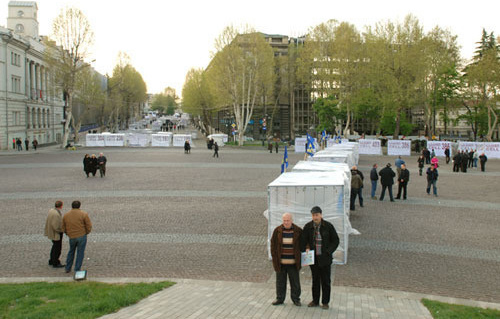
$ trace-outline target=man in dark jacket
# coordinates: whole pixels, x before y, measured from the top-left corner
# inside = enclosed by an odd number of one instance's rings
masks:
[[[351,169],[351,175],[354,171],[359,176],[361,180],[361,184],[357,191],[357,195],[359,196],[359,203],[360,207],[363,207],[363,202],[364,202],[362,194],[363,187],[364,177],[363,173],[359,170],[358,171],[357,166],[353,166]]]
[[[407,185],[409,181],[410,174],[408,169],[406,168],[405,164],[401,164],[401,173],[399,177],[398,184],[398,193],[396,197],[396,199],[400,199],[401,197],[401,190],[403,190],[403,200],[407,200]]]
[[[301,306],[300,299],[301,291],[299,273],[301,265],[300,237],[302,233],[302,229],[293,223],[292,216],[289,212],[282,215],[283,224],[274,229],[270,244],[273,267],[276,273],[276,299],[271,305],[278,305],[283,304],[286,294],[287,277],[289,278],[291,289],[291,298],[295,306]]]
[[[446,147],[444,151],[444,152],[446,159],[446,164],[448,164],[450,160],[450,151],[449,147]]]
[[[438,176],[439,176],[437,168],[436,169],[434,165],[430,165],[432,166],[428,168],[426,173],[427,175],[427,187],[426,191],[428,195],[430,195],[430,191],[431,185],[433,188],[433,195],[437,197],[437,185]]]
[[[487,161],[487,157],[484,152],[479,156],[480,163],[480,167],[482,172],[486,171],[485,170],[485,164]]]
[[[389,194],[391,203],[395,201],[394,200],[392,190],[392,186],[394,183],[395,172],[391,169],[391,165],[392,164],[388,163],[385,168],[381,169],[379,173],[380,178],[382,187],[382,193],[381,191],[380,201],[383,201],[385,194],[386,189],[388,189]]]
[[[453,172],[458,172],[460,171],[461,163],[461,153],[458,151],[453,157]]]
[[[461,171],[465,173],[467,172],[468,158],[468,154],[464,149],[461,153]]]
[[[351,170],[351,185],[350,206],[350,210],[355,210],[355,201],[358,194],[360,194],[360,191],[363,185],[363,181],[357,170]],[[363,207],[363,206],[360,202],[360,206]]]
[[[370,179],[372,184],[371,191],[371,198],[373,199],[377,199],[375,195],[378,181],[379,177],[377,171],[377,164],[374,164],[372,169],[370,172]]]
[[[304,226],[301,238],[301,251],[309,252],[309,250],[314,250],[314,265],[310,265],[312,276],[312,293],[313,299],[308,305],[308,307],[315,307],[319,306],[320,294],[322,294],[322,309],[329,309],[328,304],[330,300],[331,286],[331,272],[332,256],[339,244],[339,238],[333,225],[322,218],[322,211],[320,207],[316,206],[311,209],[312,220]]]

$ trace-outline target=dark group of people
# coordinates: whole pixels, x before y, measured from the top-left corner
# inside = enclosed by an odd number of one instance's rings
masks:
[[[293,223],[292,216],[289,212],[282,215],[282,224],[274,229],[270,242],[272,261],[273,267],[276,273],[276,300],[271,303],[276,306],[283,304],[286,296],[287,276],[290,282],[292,303],[296,306],[301,306],[301,299],[300,301],[301,290],[299,272],[302,266],[302,262],[301,257],[302,253],[311,253],[314,257],[314,262],[309,265],[312,273],[312,300],[307,307],[316,307],[320,306],[320,300],[322,309],[329,309],[329,305],[331,292],[331,266],[333,259],[333,255],[339,244],[339,237],[333,225],[322,218],[322,211],[320,207],[316,206],[311,209],[312,220],[304,225],[303,229]]]
[[[453,156],[453,172],[461,172],[466,173],[468,168],[477,168],[477,162],[480,162],[481,171],[485,172],[485,164],[487,160],[487,157],[483,152],[480,156],[478,152],[479,151],[470,149],[469,151],[465,150],[459,151]]]
[[[80,209],[81,205],[81,201],[72,201],[72,209],[62,216],[63,201],[56,201],[55,208],[49,210],[45,225],[45,236],[49,238],[52,242],[52,246],[48,263],[51,266],[55,268],[65,268],[66,273],[71,272],[76,252],[75,272],[81,270],[87,241],[87,235],[92,231],[92,225],[88,213]],[[69,239],[69,249],[65,264],[61,263],[60,258],[62,247],[62,242],[64,233]]]
[[[273,151],[273,143],[270,139],[268,142],[268,149],[271,154]],[[279,147],[279,141],[275,141],[274,144],[274,148],[276,153],[278,153]]]
[[[207,148],[212,150],[214,151],[213,156],[218,158],[219,156],[218,152],[219,150],[219,145],[215,142],[213,138],[212,138],[207,141]]]
[[[87,177],[88,178],[90,174],[95,177],[98,169],[100,173],[100,177],[103,178],[106,174],[106,167],[107,159],[104,155],[103,153],[100,153],[98,158],[95,154],[89,155],[90,154],[85,154],[83,161],[83,169]]]
[[[21,138],[14,138],[13,141],[13,148],[19,150],[17,151],[22,151],[23,149],[23,145],[22,147],[23,142],[22,142]],[[28,137],[26,137],[24,141],[25,149],[27,151],[29,151],[29,148],[30,142]],[[36,138],[34,138],[31,144],[32,144],[33,149],[36,151],[38,144],[38,142]]]

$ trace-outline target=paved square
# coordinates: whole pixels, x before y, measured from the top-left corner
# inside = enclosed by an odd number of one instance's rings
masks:
[[[272,279],[273,270],[266,253],[267,223],[262,213],[267,207],[267,185],[279,175],[282,153],[269,154],[265,149],[243,150],[222,147],[219,160],[199,142],[188,156],[180,149],[112,149],[81,149],[72,152],[53,149],[23,155],[13,152],[0,156],[0,256],[0,277],[69,277],[62,270],[50,268],[47,264],[51,243],[43,234],[46,213],[58,198],[65,202],[64,212],[68,211],[72,200],[79,199],[94,224],[93,232],[89,235],[84,266],[91,278],[117,277],[160,277],[264,283]],[[369,199],[370,182],[365,180],[365,207],[351,213],[351,223],[362,235],[350,237],[348,265],[336,267],[334,285],[399,290],[500,303],[500,199],[498,195],[500,160],[488,160],[486,174],[470,169],[468,173],[452,173],[450,165],[442,164],[439,170],[438,198],[425,194],[425,176],[418,176],[416,156],[405,157],[411,173],[408,200],[393,203],[376,201]],[[82,169],[83,154],[103,151],[108,159],[108,172],[105,178],[86,178]],[[372,163],[377,162],[380,167],[396,158],[385,156],[361,156],[359,167],[367,180]],[[303,155],[290,152],[289,161],[292,167]],[[68,241],[64,239],[62,259],[67,255]]]

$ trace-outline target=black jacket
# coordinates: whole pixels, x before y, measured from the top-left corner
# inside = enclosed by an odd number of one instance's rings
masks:
[[[433,170],[429,167],[426,172],[427,176],[427,180],[432,182],[433,181],[437,181],[438,179],[439,173],[438,175],[438,170],[436,169]]]
[[[377,171],[377,170],[374,166],[374,169],[373,167],[370,173],[370,179],[373,181],[375,181],[379,179]]]
[[[331,265],[332,261],[332,256],[339,244],[339,238],[337,233],[333,225],[327,221],[322,219],[320,227],[320,232],[322,240],[322,253],[318,258],[318,262],[319,266],[326,266]],[[302,232],[301,241],[301,251],[304,252],[308,248],[314,251],[315,247],[314,232],[314,228],[313,221],[309,221],[304,227]]]
[[[396,175],[394,171],[389,167],[384,167],[386,168],[381,169],[379,173],[379,175],[381,178],[381,184],[384,186],[390,186],[394,184],[394,178]]]
[[[407,169],[402,170],[404,169],[402,169],[399,177],[399,181],[400,183],[402,179],[404,183],[408,183],[409,182],[410,174],[409,170]]]

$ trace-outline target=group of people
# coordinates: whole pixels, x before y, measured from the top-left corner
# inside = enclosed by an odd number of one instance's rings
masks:
[[[389,163],[377,173],[378,164],[374,164],[370,173],[371,186],[371,198],[376,200],[378,198],[375,195],[377,187],[378,181],[380,179],[382,190],[379,200],[383,202],[387,189],[391,203],[402,198],[405,201],[407,198],[407,187],[410,180],[410,171],[407,169],[405,161],[400,156],[395,160],[396,172],[391,168],[393,166]],[[429,196],[431,187],[432,187],[434,196],[438,197],[437,192],[438,169],[439,165],[436,155],[431,160],[429,166],[426,171],[427,181],[427,186],[426,191]],[[419,174],[421,177],[424,166],[425,157],[423,154],[417,159],[419,170]],[[392,188],[394,184],[394,180],[395,176],[398,184],[398,191],[396,196],[394,199]],[[351,202],[351,208],[352,206],[352,200]]]
[[[212,149],[214,150],[213,157],[219,157],[218,150],[219,152],[219,145],[215,142],[213,138],[212,138],[207,141],[207,147],[208,149]]]
[[[478,152],[479,151],[470,149],[469,151],[465,150],[459,151],[453,156],[453,172],[458,172],[460,171],[466,173],[468,168],[477,168],[477,163],[479,159],[481,170],[483,173],[485,170],[485,164],[487,160],[487,156],[483,152],[480,156]]]
[[[23,149],[22,142],[21,138],[14,138],[13,141],[13,148],[19,150],[17,151],[22,151]],[[24,141],[26,151],[29,151],[29,148],[30,142],[28,137],[26,137]],[[36,138],[34,138],[31,144],[32,144],[34,150],[36,151],[38,144],[38,142]]]
[[[271,154],[273,151],[273,143],[270,139],[268,142],[268,149]],[[278,153],[279,147],[279,141],[275,141],[274,144],[274,148],[276,153]]]
[[[272,235],[270,244],[273,267],[276,273],[276,300],[271,303],[276,306],[283,304],[286,296],[287,276],[290,282],[292,303],[296,306],[301,306],[301,289],[299,271],[302,267],[301,256],[302,252],[314,254],[314,263],[310,265],[312,276],[312,300],[307,307],[319,307],[321,298],[321,309],[329,309],[330,296],[331,292],[331,266],[333,258],[332,256],[339,244],[339,237],[333,225],[322,218],[322,211],[320,207],[314,206],[311,210],[312,220],[306,224],[303,229],[293,223],[292,215],[288,213],[283,214],[282,219],[282,224],[275,228]]]
[[[66,273],[71,272],[76,253],[75,271],[80,271],[83,263],[87,240],[87,235],[92,231],[92,225],[88,213],[80,209],[81,205],[81,201],[73,201],[71,210],[62,215],[63,202],[59,200],[55,202],[55,208],[49,210],[45,225],[45,236],[49,238],[52,242],[52,246],[48,263],[51,266],[55,268],[65,268]],[[69,249],[66,260],[66,264],[62,264],[60,259],[62,248],[62,244],[64,233],[69,239]]]
[[[102,177],[106,176],[106,167],[107,159],[104,155],[103,153],[100,153],[98,158],[95,154],[89,155],[90,154],[85,154],[83,161],[83,169],[87,177],[87,179],[91,173],[94,178],[98,170],[99,170],[101,179]]]

